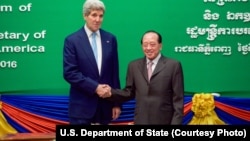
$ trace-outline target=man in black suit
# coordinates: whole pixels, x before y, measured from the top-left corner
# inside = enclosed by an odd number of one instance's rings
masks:
[[[85,24],[82,28],[66,37],[64,42],[63,59],[63,71],[64,79],[70,84],[69,107],[69,120],[70,124],[76,124],[89,125],[94,123],[106,125],[110,123],[112,119],[117,119],[121,112],[120,105],[119,103],[115,103],[99,97],[98,95],[102,95],[108,93],[102,84],[107,84],[114,88],[120,88],[118,56],[117,41],[116,37],[112,34],[100,28],[102,23],[105,10],[104,4],[99,0],[86,0],[83,6],[83,17],[85,21]],[[95,33],[95,37],[92,37],[93,33]],[[96,50],[93,48],[96,47]]]
[[[141,44],[145,55],[145,57],[136,60],[131,62],[128,66],[126,81],[126,85],[123,90],[119,89],[111,88],[111,93],[102,95],[103,98],[111,96],[108,100],[123,102],[135,98],[136,103],[135,107],[134,124],[157,125],[167,125],[171,124],[178,125],[182,124],[184,104],[183,102],[184,98],[184,85],[183,72],[181,64],[179,61],[166,57],[161,53],[162,47],[162,39],[161,35],[157,32],[152,30],[145,32],[141,40]],[[148,77],[148,72],[151,68],[152,73]],[[148,66],[149,62],[153,63],[153,66]],[[105,88],[110,89],[108,86]]]

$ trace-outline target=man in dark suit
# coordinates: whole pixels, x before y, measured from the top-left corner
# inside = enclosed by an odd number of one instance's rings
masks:
[[[117,89],[111,89],[111,93],[102,95],[103,98],[110,96],[109,100],[113,100],[123,102],[135,98],[136,105],[135,106],[134,124],[159,125],[166,125],[173,124],[178,125],[182,124],[183,114],[183,110],[184,102],[183,104],[184,94],[184,83],[182,67],[180,62],[174,59],[166,57],[160,52],[162,48],[162,39],[161,35],[157,32],[152,30],[146,32],[143,36],[141,40],[142,48],[146,57],[131,62],[128,66],[126,81],[126,86],[123,90]],[[152,66],[146,65],[150,62],[154,63]],[[147,75],[152,70],[152,74]],[[106,89],[109,89],[108,85]]]
[[[119,103],[116,103],[103,99],[98,96],[107,93],[106,89],[104,88],[102,84],[107,84],[115,88],[120,88],[118,56],[117,41],[116,37],[112,34],[100,28],[102,23],[105,10],[104,4],[99,0],[86,0],[83,6],[83,17],[85,21],[85,24],[82,28],[66,37],[64,42],[63,59],[63,71],[64,79],[70,84],[69,107],[69,120],[70,124],[79,124],[83,125],[98,124],[103,124],[105,125],[110,123],[112,119],[117,119],[121,112]],[[94,38],[91,34],[96,33]],[[92,49],[96,46],[96,50]],[[93,55],[97,53],[97,56]]]

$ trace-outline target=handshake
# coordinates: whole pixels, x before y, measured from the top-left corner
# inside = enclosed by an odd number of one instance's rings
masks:
[[[96,90],[96,94],[97,93],[99,97],[104,98],[111,97],[112,93],[111,95],[111,87],[109,85],[105,84],[99,84]]]

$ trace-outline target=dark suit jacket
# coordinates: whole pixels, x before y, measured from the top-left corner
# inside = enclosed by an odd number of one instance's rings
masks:
[[[110,33],[100,29],[101,40],[102,48],[102,65],[101,74],[99,75],[96,61],[89,40],[85,31],[84,27],[72,34],[65,38],[63,56],[63,70],[64,78],[70,85],[69,110],[69,116],[77,118],[92,118],[96,111],[99,110],[102,114],[102,119],[107,121],[112,119],[112,108],[115,103],[99,98],[95,91],[97,87],[98,83],[104,84],[108,84],[115,88],[120,88],[119,75],[118,55],[117,46],[117,40],[115,36]],[[98,104],[101,109],[98,109]]]
[[[136,60],[130,63],[127,70],[126,87],[122,90],[112,89],[112,96],[110,99],[122,102],[134,98],[136,102],[134,120],[134,124],[148,124],[146,125],[155,124],[182,124],[183,113],[183,109],[184,89],[183,75],[181,63],[175,60],[161,56],[153,73],[150,81],[148,83],[146,62],[146,58]]]

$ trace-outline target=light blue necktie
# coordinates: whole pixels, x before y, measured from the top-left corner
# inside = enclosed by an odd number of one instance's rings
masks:
[[[95,57],[97,63],[98,60],[97,49],[96,38],[96,34],[94,31],[92,34],[92,47]]]

